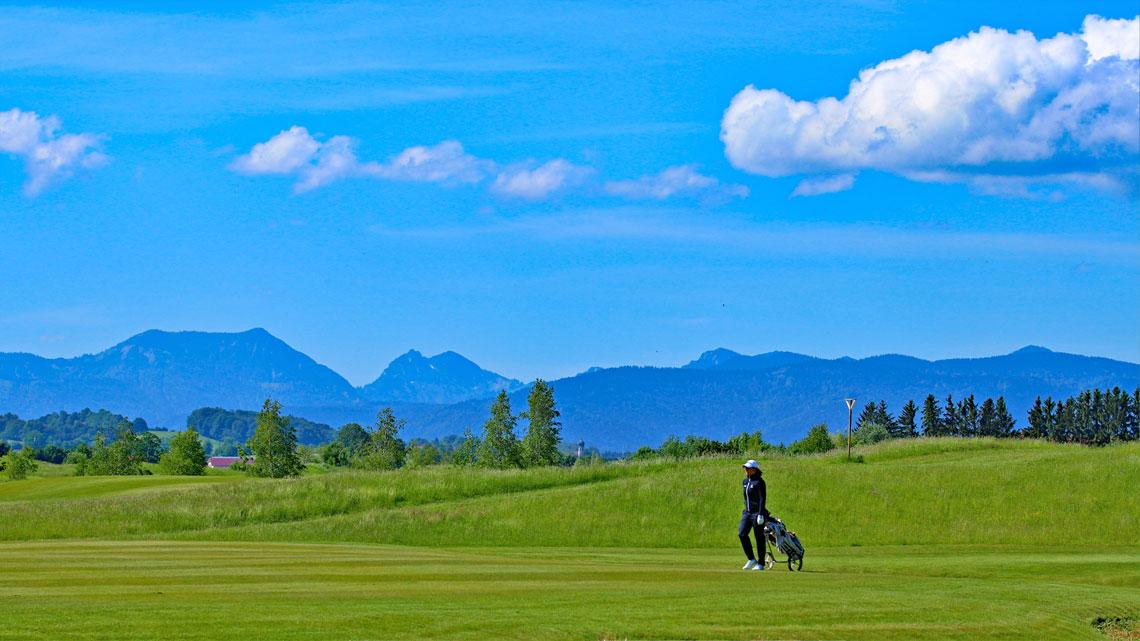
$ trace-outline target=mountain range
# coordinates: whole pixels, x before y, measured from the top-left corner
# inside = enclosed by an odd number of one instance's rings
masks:
[[[885,400],[895,414],[908,399],[920,403],[929,392],[944,400],[947,395],[1003,396],[1020,425],[1036,395],[1065,397],[1089,388],[1136,387],[1140,384],[1140,365],[1115,360],[1055,352],[1039,347],[1027,347],[1003,356],[930,361],[902,355],[829,359],[778,351],[749,356],[725,349],[710,350],[684,366],[593,368],[581,374],[552,381],[566,440],[582,440],[606,450],[628,450],[643,445],[657,445],[668,435],[698,434],[716,438],[759,429],[770,442],[791,442],[816,423],[828,422],[835,430],[847,422],[844,397],[855,397],[860,402]],[[359,388],[261,328],[238,333],[146,331],[98,354],[52,360],[24,353],[0,353],[0,411],[33,417],[60,410],[76,411],[88,407],[146,419],[152,425],[181,427],[192,410],[203,407],[256,410],[268,396],[279,400],[290,414],[334,425],[350,421],[369,423],[385,404],[408,421],[407,436],[433,438],[481,428],[492,396],[507,389],[516,412],[524,410],[528,389],[522,382],[485,370],[453,351],[428,358],[414,349],[394,360],[374,382]]]

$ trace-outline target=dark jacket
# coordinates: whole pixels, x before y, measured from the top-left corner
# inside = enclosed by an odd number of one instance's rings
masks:
[[[766,485],[759,470],[750,477],[745,477],[743,484],[745,503],[745,512],[755,514],[767,514],[766,505]]]

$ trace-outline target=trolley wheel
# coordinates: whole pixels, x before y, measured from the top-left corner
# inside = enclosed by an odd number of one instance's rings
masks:
[[[802,569],[802,557],[794,561],[792,559],[788,559],[787,564],[789,571],[798,571]]]
[[[764,560],[764,566],[766,570],[770,570],[775,567],[776,562],[775,558],[771,552],[766,552]]]

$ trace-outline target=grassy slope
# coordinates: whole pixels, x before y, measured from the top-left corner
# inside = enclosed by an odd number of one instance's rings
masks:
[[[1089,623],[1098,616],[1140,616],[1140,445],[1095,449],[1029,443],[944,440],[893,444],[865,451],[866,464],[840,464],[834,456],[765,461],[773,510],[800,532],[809,549],[804,573],[742,573],[735,535],[740,470],[733,460],[513,472],[433,469],[385,474],[340,473],[281,482],[245,481],[103,494],[77,484],[90,498],[60,500],[29,488],[21,499],[0,502],[0,564],[10,579],[0,584],[0,601],[9,617],[0,638],[400,639],[409,638],[980,639],[1103,639]],[[63,479],[0,484],[0,497],[12,487]],[[29,539],[92,537],[85,541],[29,541]]]

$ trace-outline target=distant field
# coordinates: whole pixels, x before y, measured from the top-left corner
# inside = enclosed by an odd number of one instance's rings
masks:
[[[846,463],[834,455],[764,460],[772,510],[799,532],[808,548],[803,572],[744,573],[734,529],[739,515],[739,461],[708,460],[506,472],[440,468],[373,474],[339,472],[285,481],[249,480],[239,477],[46,478],[0,484],[0,607],[5,620],[0,638],[359,639],[1107,639],[1093,626],[1097,619],[1140,621],[1140,444],[1096,449],[1035,443],[938,439],[884,445],[863,451],[864,463]]]

